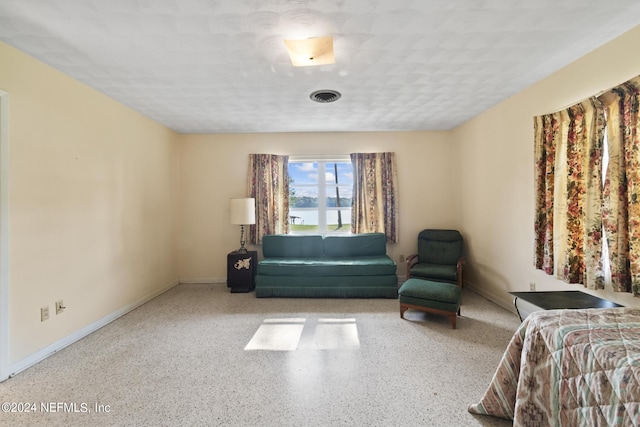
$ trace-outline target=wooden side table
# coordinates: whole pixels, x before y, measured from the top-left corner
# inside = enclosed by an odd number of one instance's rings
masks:
[[[232,293],[249,292],[254,290],[255,286],[254,278],[255,278],[257,267],[257,251],[248,251],[245,253],[241,253],[237,251],[233,251],[227,255],[227,285],[230,289]]]

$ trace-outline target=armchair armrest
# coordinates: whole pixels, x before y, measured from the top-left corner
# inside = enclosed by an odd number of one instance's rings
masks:
[[[417,263],[418,261],[418,254],[412,254],[406,257],[406,278],[409,279],[410,277],[410,273],[411,267]]]
[[[458,287],[462,289],[463,285],[462,277],[463,267],[466,262],[466,260],[463,256],[458,259],[457,265],[457,269],[456,273],[457,277]]]

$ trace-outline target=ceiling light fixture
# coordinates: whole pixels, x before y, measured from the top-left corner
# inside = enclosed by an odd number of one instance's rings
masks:
[[[300,40],[284,40],[286,46],[293,66],[312,66],[319,65],[334,64],[335,60],[333,48],[333,39],[330,35],[325,37],[319,37]]]
[[[321,103],[329,103],[334,102],[341,98],[341,93],[335,90],[320,90],[310,93],[310,99],[316,102]]]

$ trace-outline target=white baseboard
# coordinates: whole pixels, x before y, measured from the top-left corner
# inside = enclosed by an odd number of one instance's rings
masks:
[[[226,277],[220,278],[221,277],[215,278],[209,277],[211,278],[182,278],[180,279],[180,283],[187,284],[226,284],[227,280]]]
[[[465,282],[464,287],[469,289],[485,298],[490,301],[503,308],[517,315],[516,309],[514,305],[505,303],[503,299],[500,298],[496,295],[490,292],[488,292],[484,289],[473,284],[474,283]]]
[[[175,281],[165,287],[153,292],[122,308],[88,325],[58,341],[9,366],[9,374],[7,378],[0,378],[0,382],[19,373],[45,359],[54,353],[59,351],[103,327],[172,288],[180,284],[180,281]]]

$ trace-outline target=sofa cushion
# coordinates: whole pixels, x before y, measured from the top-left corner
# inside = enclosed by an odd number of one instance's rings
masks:
[[[303,298],[397,298],[397,279],[395,275],[385,276],[338,276],[316,277],[270,276],[256,276],[256,286],[255,293],[256,297],[280,297]]]
[[[386,255],[379,256],[349,257],[295,258],[264,258],[258,265],[257,274],[267,276],[323,277],[324,276],[364,276],[387,275],[395,275],[396,271],[396,264]]]
[[[365,256],[377,256],[386,254],[386,236],[382,233],[366,233],[344,236],[326,236],[324,239],[324,252],[326,257],[342,257]]]
[[[264,235],[262,241],[263,256],[266,258],[273,257],[293,257],[297,258],[304,257],[321,257],[324,255],[323,242],[323,237],[319,235],[303,235],[299,236],[293,235]]]

